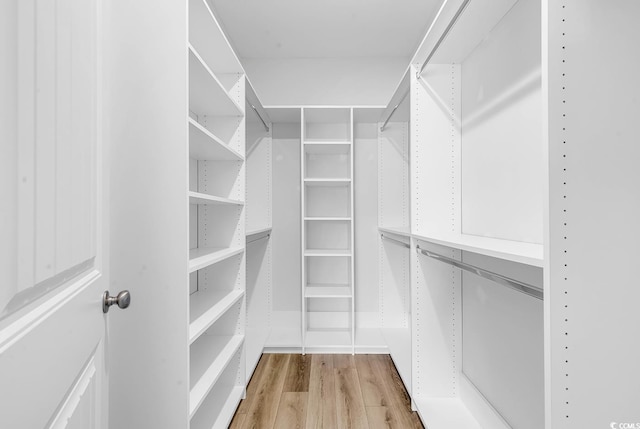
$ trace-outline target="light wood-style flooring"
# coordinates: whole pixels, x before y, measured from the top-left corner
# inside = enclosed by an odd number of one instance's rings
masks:
[[[324,355],[264,354],[261,359],[247,388],[247,398],[241,402],[229,428],[282,429],[306,428],[310,429],[373,428],[396,428],[400,429],[423,428],[417,413],[411,411],[408,395],[393,363],[388,355]]]

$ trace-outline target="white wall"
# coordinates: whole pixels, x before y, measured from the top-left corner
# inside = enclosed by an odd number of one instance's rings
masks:
[[[243,58],[242,63],[260,99],[265,106],[310,105],[386,105],[403,74],[408,64],[408,59],[403,57],[392,57],[390,58],[280,59],[259,59]]]
[[[273,168],[273,216],[271,241],[273,254],[273,310],[278,312],[287,311],[300,312],[301,302],[301,272],[300,227],[300,124],[287,124],[275,123],[273,127],[273,152],[272,156]]]
[[[378,214],[377,210],[378,202],[378,177],[378,139],[377,124],[373,123],[367,124],[354,124],[355,145],[354,149],[355,209],[355,236],[356,312],[366,312],[377,313],[379,309],[379,296],[378,287],[379,283],[378,256]]]

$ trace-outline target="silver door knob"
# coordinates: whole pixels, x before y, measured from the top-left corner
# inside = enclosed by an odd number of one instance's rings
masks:
[[[109,309],[112,305],[117,304],[120,309],[125,309],[129,306],[131,301],[131,297],[130,292],[126,290],[122,291],[115,297],[109,295],[109,291],[108,290],[103,293],[103,313],[108,313]]]

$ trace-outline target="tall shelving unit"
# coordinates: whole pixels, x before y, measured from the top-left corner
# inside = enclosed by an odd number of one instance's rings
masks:
[[[355,342],[354,273],[354,234],[353,215],[354,211],[353,154],[353,110],[349,108],[303,108],[302,112],[301,129],[302,142],[301,157],[302,227],[301,242],[302,264],[302,353],[317,350],[354,353]]]
[[[205,0],[189,0],[189,32],[187,49],[189,77],[189,111],[187,117],[189,132],[189,176],[188,191],[189,199],[189,306],[189,416],[191,429],[226,427],[245,391],[245,211],[244,207],[245,193],[245,79],[242,67]]]
[[[456,425],[468,428],[539,428],[544,426],[544,308],[542,292],[544,190],[540,184],[544,181],[541,68],[541,3],[537,0],[521,0],[504,2],[470,1],[423,71],[421,66],[464,2],[447,2],[418,52],[410,74],[411,219],[412,345],[412,400],[426,425],[435,429]],[[528,295],[479,274],[483,269],[529,286],[536,296]]]

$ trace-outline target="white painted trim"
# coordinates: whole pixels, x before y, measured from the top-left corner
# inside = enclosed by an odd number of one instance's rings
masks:
[[[25,314],[18,318],[0,331],[0,354],[3,353],[18,341],[23,338],[70,301],[81,293],[99,279],[102,275],[96,268],[64,288],[60,289],[56,289],[57,294],[52,297],[46,295],[42,298],[43,302]],[[96,305],[96,311],[100,311],[99,305]]]

